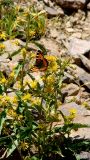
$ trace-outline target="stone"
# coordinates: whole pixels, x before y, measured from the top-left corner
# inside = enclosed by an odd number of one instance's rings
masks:
[[[49,6],[49,0],[43,0],[46,5]]]
[[[55,41],[48,38],[41,38],[39,42],[40,43],[43,45],[44,45],[44,47],[49,51],[47,52],[53,55],[60,56],[61,55],[59,46],[58,45]]]
[[[51,28],[53,29],[50,29],[50,36],[53,38],[57,38],[59,33],[55,28]]]
[[[79,55],[80,58],[83,64],[87,69],[89,72],[90,70],[90,60],[83,55]]]
[[[76,9],[83,9],[85,5],[85,0],[51,0],[54,1],[63,8],[68,8],[71,9],[69,8]]]
[[[68,54],[72,56],[74,58],[79,58],[80,53],[81,54],[84,54],[90,51],[90,41],[78,39],[79,38],[74,38],[70,39],[70,43],[69,41],[67,48],[68,46]]]
[[[75,65],[75,70],[72,71],[75,72],[75,77],[76,75],[77,79],[79,79],[80,82],[82,82],[82,84],[85,88],[85,85],[88,89],[89,91],[90,89],[90,74],[85,71],[81,68],[79,66]]]
[[[65,86],[67,87],[62,88],[62,93],[65,94],[67,93],[67,96],[74,96],[78,94],[79,88],[76,84],[71,83],[67,85]]]
[[[90,2],[87,6],[87,9],[90,10]]]
[[[76,116],[74,120],[76,123],[79,123],[82,121],[81,120],[77,121],[77,118],[81,117],[79,116],[83,117],[87,115],[89,116],[90,114],[90,111],[88,110],[84,107],[75,103],[76,102],[69,102],[71,103],[66,103],[62,105],[61,105],[59,109],[63,112],[64,115],[69,116],[70,115],[70,111],[71,109],[75,109],[77,113],[76,112]],[[89,117],[89,118],[90,118],[90,117]],[[79,122],[79,121],[80,121],[80,122]]]
[[[45,9],[47,13],[48,18],[51,18],[59,15],[58,11],[56,9],[49,7],[46,6]]]
[[[61,107],[60,105],[60,109],[64,115],[69,116],[70,115],[70,111],[71,109],[75,109],[76,111],[76,116],[73,121],[73,123],[78,123],[88,125],[90,125],[90,110],[88,110],[84,107],[75,103],[76,102],[70,102],[72,103],[67,103],[62,105]],[[72,130],[71,135],[70,133],[70,137],[74,137],[72,138],[76,137],[83,138],[89,138],[90,140],[90,128],[81,128],[76,131]],[[63,125],[63,122],[62,123]]]

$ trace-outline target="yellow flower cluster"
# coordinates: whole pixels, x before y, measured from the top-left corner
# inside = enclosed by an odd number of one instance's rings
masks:
[[[49,68],[48,66],[49,71],[54,72],[56,72],[58,69],[58,65],[57,60],[58,58],[56,56],[52,55],[47,55],[44,57],[48,60],[49,64]]]
[[[0,95],[0,106],[5,107],[7,107],[11,101],[10,102],[11,98],[9,96],[5,95]]]
[[[76,116],[77,110],[74,108],[72,108],[69,110],[70,114],[71,115],[67,116],[66,117],[68,123],[73,121],[73,120]]]
[[[30,87],[33,89],[37,89],[37,81],[35,80],[30,82]]]
[[[55,76],[56,75],[52,74],[48,76],[46,80],[46,83],[50,85],[53,85],[55,82]]]
[[[4,77],[0,79],[0,84],[5,85],[7,81],[5,77]]]
[[[21,149],[25,151],[26,150],[28,149],[29,145],[28,143],[24,141],[25,142],[22,141],[20,145]]]
[[[56,61],[57,59],[57,57],[53,55],[46,55],[45,58],[49,61]]]
[[[5,49],[5,45],[1,43],[0,44],[0,50],[4,50]]]
[[[22,48],[21,53],[24,59],[25,57],[26,59],[26,54],[27,52],[25,48]]]
[[[6,34],[7,33],[4,32],[0,33],[0,39],[6,40]]]
[[[22,99],[25,103],[26,102],[31,100],[31,94],[28,93],[26,94],[23,96],[22,95]]]
[[[33,89],[37,89],[37,87],[38,81],[36,80],[25,80],[24,84],[25,83],[24,85],[26,86],[28,85]]]
[[[41,101],[40,97],[32,97],[32,100],[31,98],[32,105],[38,105],[38,107],[41,103]]]
[[[13,118],[16,118],[17,116],[16,112],[12,109],[8,109],[7,116],[9,116]]]
[[[15,40],[11,43],[14,44],[18,46],[19,46],[20,43],[18,39]]]

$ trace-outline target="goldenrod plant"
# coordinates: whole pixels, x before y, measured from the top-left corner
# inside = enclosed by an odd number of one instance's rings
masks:
[[[69,137],[72,129],[76,130],[82,127],[87,127],[87,125],[76,124],[72,122],[78,112],[72,108],[68,116],[64,115],[61,109],[62,102],[63,97],[62,93],[63,81],[64,73],[66,69],[70,64],[70,59],[65,59],[47,54],[45,48],[34,40],[43,35],[45,31],[45,15],[44,11],[38,13],[34,9],[29,7],[24,9],[18,6],[15,6],[9,3],[9,0],[7,4],[5,0],[5,4],[0,2],[0,7],[2,8],[0,35],[0,55],[4,54],[5,45],[2,42],[8,39],[13,39],[19,35],[22,40],[24,36],[24,40],[26,45],[21,47],[18,51],[11,54],[8,58],[12,59],[18,54],[23,58],[16,62],[18,63],[12,64],[12,71],[9,72],[7,76],[0,70],[0,159],[11,158],[14,160],[14,153],[17,152],[19,156],[22,160],[44,160],[48,159],[53,160],[62,159],[67,156],[66,152],[70,158],[71,159],[75,158],[76,153],[76,149]],[[43,58],[48,62],[47,69],[43,72],[38,69],[37,72],[33,72],[32,68],[35,66],[37,56],[37,52],[28,50],[28,43],[32,41],[42,50],[43,54]],[[8,11],[6,14],[6,8],[8,5]],[[14,44],[19,45],[17,40]]]

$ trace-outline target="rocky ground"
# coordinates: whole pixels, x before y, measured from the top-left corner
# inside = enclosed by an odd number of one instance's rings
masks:
[[[74,121],[80,123],[89,124],[90,126],[90,10],[89,12],[90,6],[90,2],[88,1],[87,7],[85,1],[86,0],[64,0],[51,0],[53,1],[47,0],[34,0],[32,1],[27,3],[27,5],[31,4],[32,2],[37,7],[39,11],[44,9],[46,11],[48,19],[47,20],[46,31],[45,36],[40,39],[40,41],[46,48],[50,54],[56,55],[60,57],[71,57],[72,61],[72,66],[67,68],[69,69],[65,72],[65,76],[63,81],[67,84],[63,89],[63,94],[66,95],[64,99],[64,103],[62,107],[62,112],[63,110],[64,114],[68,114],[68,109],[72,108],[72,107],[77,109],[77,116]],[[77,136],[80,138],[89,138],[90,140],[90,129],[86,128],[84,129],[80,129],[76,132],[72,132],[71,136],[73,137]],[[4,43],[6,47],[6,52],[12,52],[12,49],[13,50],[17,51],[19,46],[17,46],[13,43],[12,45],[11,41],[6,41]],[[90,153],[84,153],[84,157],[85,155],[87,159],[90,159]],[[0,56],[0,61],[3,60],[5,61],[5,55],[4,57]],[[14,60],[8,64],[10,66],[13,62],[15,63],[16,59],[14,62]],[[7,62],[1,64],[6,65],[7,68]],[[26,5],[26,2],[24,0],[23,5]],[[23,45],[25,44],[21,41],[19,42]],[[18,59],[20,57],[17,57],[17,61]]]

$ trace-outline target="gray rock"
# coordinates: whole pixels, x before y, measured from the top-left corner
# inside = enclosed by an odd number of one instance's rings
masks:
[[[57,38],[59,33],[55,28],[51,28],[53,29],[50,29],[50,36],[53,38]]]
[[[79,38],[72,38],[68,44],[67,49],[68,47],[68,54],[75,58],[79,58],[80,53],[81,54],[85,54],[85,53],[90,51],[90,41],[78,39]]]
[[[70,115],[70,111],[71,109],[75,109],[77,113],[76,114],[75,120],[74,121],[78,123],[80,122],[76,120],[78,119],[77,118],[81,117],[79,116],[83,117],[88,115],[88,117],[90,115],[90,111],[85,108],[84,107],[79,105],[74,102],[70,102],[72,103],[66,103],[61,106],[60,105],[60,109],[63,113],[63,114],[67,116]],[[80,121],[81,121],[81,120],[80,119]],[[89,118],[90,118],[90,117],[89,117]]]
[[[65,94],[67,93],[68,96],[74,96],[78,94],[79,88],[78,86],[72,83],[71,83],[67,85],[65,85],[67,86],[62,89],[62,93]]]
[[[51,55],[55,55],[58,56],[56,55],[60,56],[61,52],[60,54],[60,50],[59,46],[55,41],[48,38],[40,38],[42,39],[38,42],[42,44],[43,44],[48,51],[48,53],[53,54]]]
[[[78,77],[79,81],[80,81],[84,84],[82,85],[85,86],[90,90],[90,74],[85,71],[81,68],[75,65],[75,69],[76,67],[75,72],[76,77]]]
[[[79,55],[80,58],[82,62],[87,69],[89,72],[90,70],[90,60],[87,59],[89,58],[87,58],[83,55]]]
[[[83,151],[78,155],[76,156],[80,158],[78,159],[89,160],[90,160],[90,152]]]
[[[46,6],[45,9],[47,13],[48,18],[51,18],[59,15],[60,14],[56,9],[49,7]]]
[[[63,113],[64,115],[69,116],[70,115],[70,111],[71,109],[75,109],[76,111],[76,115],[73,121],[74,123],[78,123],[83,124],[90,125],[90,111],[85,108],[82,106],[78,105],[74,102],[70,102],[72,103],[68,103],[61,106],[60,109]],[[72,130],[71,134],[69,135],[74,138],[75,137],[86,138],[90,138],[90,128],[81,128],[76,131]]]
[[[49,0],[43,0],[46,5],[49,6]]]
[[[67,8],[78,9],[83,9],[85,5],[85,0],[51,0],[54,1],[63,8]]]
[[[87,9],[90,10],[90,2],[87,6]]]

